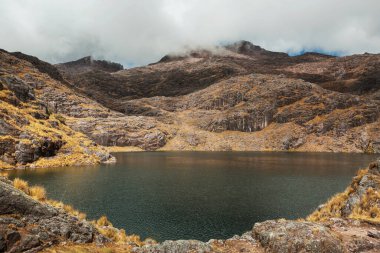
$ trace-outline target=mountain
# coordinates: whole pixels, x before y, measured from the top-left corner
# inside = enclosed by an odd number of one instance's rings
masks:
[[[146,150],[196,150],[307,151],[380,153],[380,112],[379,65],[380,55],[368,54],[337,57],[314,53],[292,56],[283,53],[267,51],[244,40],[230,45],[208,49],[199,49],[181,53],[167,55],[157,62],[146,66],[128,69],[117,63],[95,60],[90,57],[67,63],[52,65],[30,55],[1,51],[0,74],[1,89],[0,154],[1,168],[12,168],[16,166],[56,166],[73,164],[83,161],[94,163],[112,159],[103,146],[114,146]]]
[[[368,54],[337,57],[315,53],[307,53],[297,56],[290,56],[284,53],[268,51],[247,41],[240,41],[230,45],[166,55],[158,62],[141,67],[111,71],[98,66],[88,67],[88,62],[82,60],[55,65],[71,87],[113,111],[125,115],[114,120],[102,120],[97,117],[69,120],[70,127],[85,133],[99,144],[110,146],[136,146],[143,149],[180,150],[281,150],[347,152],[380,152],[379,117],[380,95],[380,55]]]

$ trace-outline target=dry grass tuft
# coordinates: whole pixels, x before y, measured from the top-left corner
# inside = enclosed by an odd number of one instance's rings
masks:
[[[20,190],[29,195],[29,186],[27,182],[19,178],[15,178],[13,182],[13,184],[15,188]]]
[[[39,186],[34,186],[29,188],[29,195],[35,199],[39,201],[45,201],[47,200],[46,195],[46,191],[43,187]]]
[[[96,225],[99,226],[113,226],[111,222],[108,220],[106,216],[104,216],[100,217],[96,222]]]

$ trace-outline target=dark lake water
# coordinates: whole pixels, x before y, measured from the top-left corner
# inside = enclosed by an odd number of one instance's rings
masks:
[[[377,156],[358,154],[301,153],[217,152],[142,152],[140,153],[116,153],[118,164],[87,167],[72,167],[23,171],[14,172],[10,177],[20,177],[27,180],[32,184],[42,185],[47,189],[49,198],[63,201],[86,213],[89,218],[94,219],[106,214],[116,227],[123,228],[129,233],[140,234],[142,238],[151,237],[160,241],[168,239],[197,239],[205,241],[212,238],[225,238],[250,230],[255,222],[282,217],[291,219],[306,216],[333,194],[345,189],[357,169],[365,166]]]

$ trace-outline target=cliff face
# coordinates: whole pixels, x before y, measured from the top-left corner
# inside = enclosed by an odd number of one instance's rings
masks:
[[[81,67],[77,67],[81,61],[57,65],[62,74],[69,82],[71,87],[92,98],[104,106],[123,115],[114,120],[102,120],[98,117],[74,119],[69,121],[70,126],[85,133],[99,144],[114,146],[133,146],[148,150],[285,150],[351,152],[380,152],[379,119],[380,91],[379,80],[380,56],[367,54],[344,57],[335,57],[314,53],[291,57],[283,53],[271,52],[245,41],[241,41],[234,44],[209,50],[197,50],[175,55],[167,55],[158,62],[147,66],[116,71],[106,70],[94,66],[89,70],[83,62]]]
[[[66,123],[65,117],[60,114],[63,110],[67,115],[70,110],[60,108],[61,103],[70,104],[71,113],[75,113],[75,106],[86,102],[87,100],[76,96],[59,81],[59,72],[51,72],[54,67],[47,63],[42,63],[36,58],[20,59],[6,52],[0,52],[0,169],[8,169],[27,166],[33,167],[56,166],[62,166],[76,164],[91,164],[108,161],[112,158],[105,149],[100,147],[84,135],[71,129]],[[100,115],[102,110],[107,111],[106,109],[97,109],[95,115]],[[52,79],[51,75],[56,75],[56,79]],[[17,54],[22,58],[27,56]],[[40,72],[43,67],[46,71]]]

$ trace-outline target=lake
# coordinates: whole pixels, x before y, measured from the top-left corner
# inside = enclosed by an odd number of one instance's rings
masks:
[[[128,234],[138,234],[143,238],[150,237],[160,241],[171,239],[196,239],[206,241],[212,238],[228,238],[236,234],[240,234],[251,229],[254,223],[268,219],[283,218],[292,219],[307,216],[320,204],[325,202],[333,194],[344,190],[357,170],[375,159],[377,155],[355,154],[259,152],[137,152],[135,153],[116,153],[117,163],[113,165],[103,165],[87,167],[71,167],[20,171],[12,172],[11,177],[19,177],[33,184],[43,185],[47,189],[49,198],[60,200],[86,213],[88,218],[93,219],[105,214],[116,227],[125,229]]]

